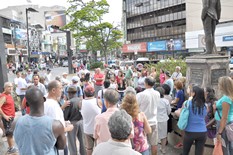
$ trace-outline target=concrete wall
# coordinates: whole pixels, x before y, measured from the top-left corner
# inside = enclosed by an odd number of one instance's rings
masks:
[[[203,29],[203,27],[201,19],[202,4],[202,0],[186,0],[186,32],[199,30]],[[233,7],[233,1],[231,0],[221,0],[221,10],[222,10],[220,22],[226,21],[233,20],[233,15],[232,11]]]

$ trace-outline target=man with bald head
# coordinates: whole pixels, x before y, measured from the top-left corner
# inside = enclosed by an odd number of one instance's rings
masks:
[[[20,118],[19,119],[16,124],[14,134],[15,140],[19,148],[20,155],[21,154],[45,154],[43,155],[49,154],[53,155],[57,154],[57,149],[64,149],[66,145],[66,140],[64,131],[64,127],[61,122],[50,117],[45,115],[44,112],[44,105],[45,97],[44,99],[43,94],[37,87],[33,87],[28,90],[27,89],[26,96],[27,104],[29,105],[30,109],[30,114],[24,116]],[[34,134],[34,131],[36,131],[36,134]],[[43,143],[40,142],[43,141]]]
[[[13,87],[12,83],[8,82],[7,81],[4,85],[4,91],[0,96],[0,115],[2,116],[2,120],[4,127],[6,135],[9,148],[8,149],[7,153],[13,153],[17,152],[17,149],[15,148],[14,147],[13,132],[12,128],[12,124],[14,120],[15,114],[15,110],[14,101],[12,97],[11,93],[13,89]]]
[[[45,115],[49,116],[54,119],[57,120],[59,120],[63,125],[65,129],[65,132],[71,131],[73,130],[73,126],[72,124],[67,122],[67,124],[65,121],[63,112],[58,102],[58,100],[59,102],[61,97],[63,86],[62,88],[62,83],[56,80],[52,81],[48,84],[48,95],[46,101],[45,103],[44,101],[44,111]],[[66,151],[65,155],[68,153]],[[66,149],[67,151],[67,148]]]

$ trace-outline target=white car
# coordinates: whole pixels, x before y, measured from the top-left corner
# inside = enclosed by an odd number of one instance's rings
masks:
[[[121,61],[120,64],[120,68],[123,72],[126,68],[126,65],[130,66],[134,65],[134,61]]]
[[[232,70],[233,68],[233,58],[231,58],[229,64],[229,69]]]

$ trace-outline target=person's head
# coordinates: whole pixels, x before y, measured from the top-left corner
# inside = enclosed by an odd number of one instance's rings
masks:
[[[110,87],[110,81],[109,80],[105,80],[104,83],[104,87],[105,89]]]
[[[151,72],[156,72],[156,68],[155,67],[151,67]]]
[[[73,76],[72,78],[72,82],[73,84],[77,84],[79,81],[80,80],[78,76]]]
[[[165,79],[169,79],[171,76],[169,71],[166,71],[165,74]]]
[[[62,75],[62,77],[66,79],[68,75],[68,73],[64,72]]]
[[[119,94],[115,89],[109,88],[105,91],[104,96],[104,102],[105,100],[104,104],[105,103],[107,108],[110,107],[116,106],[119,100]]]
[[[164,73],[164,70],[162,69],[160,69],[160,73]]]
[[[176,66],[176,72],[180,72],[181,68],[180,66]]]
[[[145,84],[145,88],[152,88],[154,85],[155,84],[155,80],[151,77],[147,77],[147,79],[146,77],[144,82]]]
[[[221,77],[219,78],[218,87],[222,94],[223,94],[230,97],[232,100],[233,98],[233,81],[230,77],[226,76]]]
[[[186,77],[183,77],[179,78],[179,82],[180,80],[183,86],[184,87],[185,87],[186,79]]]
[[[39,82],[43,84],[45,84],[45,78],[44,77],[40,77],[40,78]]]
[[[51,73],[51,69],[48,68],[47,70],[47,74]]]
[[[35,112],[39,110],[42,110],[43,113],[44,107],[44,103],[45,99],[42,92],[36,87],[33,86],[29,88],[26,92],[25,96],[27,103],[30,107],[30,111],[33,115],[33,112]]]
[[[75,86],[69,86],[68,91],[68,98],[71,99],[75,97],[76,97],[77,89],[77,87]]]
[[[38,74],[34,74],[33,77],[33,81],[35,86],[37,86],[39,84],[40,78]]]
[[[181,81],[180,80],[176,80],[174,84],[174,85],[176,89],[177,90],[181,90],[183,87],[183,85]]]
[[[4,92],[7,94],[11,94],[11,93],[13,90],[13,84],[10,82],[5,82],[4,85]]]
[[[126,111],[132,118],[136,118],[137,117],[140,110],[139,111],[139,106],[137,102],[136,95],[132,93],[129,93],[125,95],[122,102],[121,107],[122,109],[126,110]]]
[[[192,101],[193,105],[192,103],[192,109],[195,114],[197,113],[199,114],[203,113],[203,109],[205,105],[205,100],[204,89],[201,88],[197,86],[193,86],[191,93],[192,98],[193,97]]]
[[[50,82],[49,82],[48,86],[48,90],[49,96],[54,96],[57,100],[61,100],[60,99],[62,92],[62,86],[61,82],[57,81],[58,80],[54,80]]]
[[[38,70],[34,70],[33,73],[34,75],[38,75],[39,70],[38,72]]]
[[[136,95],[136,91],[133,87],[129,86],[128,86],[124,92],[124,96],[130,93],[134,94],[135,95]]]
[[[95,91],[92,85],[88,85],[85,89],[84,92],[86,97],[94,97],[95,93]]]
[[[16,71],[16,74],[17,78],[21,77],[21,72],[20,71]]]
[[[160,98],[164,98],[165,90],[164,91],[163,87],[157,87],[156,89],[160,94]]]
[[[123,77],[123,73],[120,69],[118,72],[118,77]]]
[[[90,79],[90,73],[89,72],[85,74],[85,80],[87,83]]]
[[[169,95],[171,90],[170,86],[167,84],[162,84],[162,88],[164,89],[164,95]]]
[[[96,74],[99,74],[101,71],[101,69],[99,68],[96,69]]]
[[[24,80],[26,77],[26,73],[22,72],[24,73],[21,73],[21,76]]]
[[[60,82],[61,82],[61,77],[60,76],[56,76],[55,79],[56,80]]]
[[[32,73],[31,69],[28,69],[27,73],[29,74],[33,74]]]
[[[130,138],[131,133],[132,129],[132,119],[130,115],[124,110],[123,109],[118,111],[117,111],[113,114],[112,115],[109,120],[108,123],[109,130],[111,135],[112,139],[118,141],[124,141]]]
[[[210,87],[206,87],[204,90],[206,103],[215,103],[213,102],[217,100],[217,99],[215,95],[215,90],[214,89]]]
[[[110,78],[111,82],[115,82],[115,76],[113,74]]]

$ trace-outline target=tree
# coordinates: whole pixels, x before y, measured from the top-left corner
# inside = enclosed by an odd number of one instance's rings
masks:
[[[121,39],[122,35],[121,31],[119,30],[119,26],[114,27],[111,23],[103,21],[103,16],[109,12],[109,5],[106,0],[97,0],[99,1],[94,0],[87,2],[83,2],[83,0],[68,0],[69,3],[71,3],[71,7],[68,8],[67,13],[71,16],[73,20],[65,26],[64,25],[64,29],[69,29],[74,32],[74,33],[73,37],[79,40],[79,41],[83,41],[87,44],[87,49],[95,52],[99,50],[103,52],[104,54],[105,59],[105,63],[107,63],[107,57],[108,51],[121,47],[123,45],[118,41]]]

